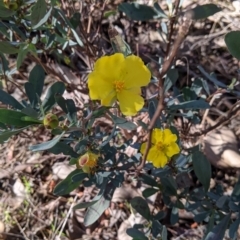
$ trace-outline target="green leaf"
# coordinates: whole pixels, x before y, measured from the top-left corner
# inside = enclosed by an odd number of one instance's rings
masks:
[[[238,201],[238,200],[240,196],[240,177],[235,185],[232,193],[231,196],[233,200]]]
[[[5,41],[0,41],[0,52],[7,54],[13,54],[18,53],[19,49],[14,46],[9,42]]]
[[[42,93],[43,87],[44,86],[45,72],[41,65],[35,65],[33,69],[31,70],[28,81],[33,85],[33,91],[40,97]]]
[[[32,8],[32,12],[30,17],[31,21],[31,23],[32,27],[38,24],[44,17],[46,13],[47,9],[47,5],[45,0],[37,0],[37,1]]]
[[[146,200],[141,197],[136,197],[132,199],[131,202],[130,201],[132,207],[142,216],[147,220],[151,220],[152,218],[149,207],[146,201]]]
[[[0,122],[5,124],[7,125],[11,125],[17,127],[25,127],[30,125],[37,124],[34,122],[27,122],[23,120],[22,119],[22,118],[27,116],[27,115],[21,112],[16,111],[8,109],[0,109]]]
[[[45,13],[44,17],[38,22],[39,23],[34,26],[33,25],[33,29],[36,29],[45,23],[49,18],[51,14],[52,10],[52,8],[50,8],[46,14]]]
[[[83,47],[84,45],[80,38],[79,37],[76,31],[72,28],[71,27],[71,32],[72,32],[74,37],[75,37],[76,40],[79,45],[79,46]]]
[[[63,142],[58,142],[56,145],[49,149],[48,148],[48,152],[50,152],[57,155],[58,154],[62,153],[62,154],[73,157],[74,158],[76,158],[80,156],[74,151],[72,147],[67,144]]]
[[[165,218],[167,214],[165,211],[161,211],[157,213],[154,217],[154,219],[159,220],[159,221]]]
[[[182,90],[185,102],[186,101],[196,100],[198,96],[197,96],[195,91],[192,90],[188,87],[184,87]]]
[[[178,212],[178,208],[174,207],[173,206],[171,213],[170,219],[171,225],[175,225],[178,221],[179,219]]]
[[[29,146],[29,150],[34,151],[32,152],[36,151],[40,151],[47,150],[55,146],[60,140],[64,134],[66,132],[62,132],[62,134],[56,137],[49,141],[45,142],[44,142],[40,144]]]
[[[193,11],[193,19],[198,20],[206,18],[213,15],[218,12],[222,10],[222,9],[217,6],[214,4],[207,4],[203,5],[200,5],[189,11]]]
[[[222,196],[217,200],[216,205],[219,209],[222,209],[227,202],[228,202],[229,198],[230,197],[223,195],[225,196]]]
[[[148,239],[143,232],[142,232],[135,228],[130,228],[126,230],[126,232],[128,235],[134,239],[141,240],[148,240]]]
[[[211,165],[210,163],[203,153],[199,151],[197,151],[192,154],[193,169],[198,179],[203,186],[206,192],[207,191],[208,191],[210,185],[211,173]]]
[[[240,220],[238,219],[236,220],[230,225],[229,230],[229,235],[230,239],[237,239],[238,231]]]
[[[140,176],[139,175],[141,181],[146,184],[153,187],[158,187],[159,185],[156,180],[157,179],[155,179],[151,176],[150,175],[141,173]]]
[[[3,102],[1,103],[9,105],[16,109],[21,110],[23,109],[23,105],[20,104],[22,103],[20,103],[13,97],[11,95],[0,89],[0,102]]]
[[[177,195],[177,185],[175,179],[171,176],[167,176],[165,177],[161,177],[161,184],[164,190],[163,190],[165,194],[172,196]]]
[[[154,2],[154,6],[153,4],[155,10],[159,13],[158,14],[159,17],[168,18],[168,17],[164,12],[158,3],[159,2]]]
[[[152,119],[155,113],[157,108],[158,102],[157,98],[154,98],[150,99],[148,106],[148,111],[150,119]],[[156,128],[161,128],[161,122],[160,118],[157,118],[157,119],[154,126]]]
[[[153,195],[160,190],[153,188],[146,188],[142,193],[142,194],[144,198],[147,198]]]
[[[142,21],[146,21],[158,18],[160,16],[158,12],[153,8],[149,6],[136,3],[122,3],[118,5],[118,10],[124,12],[131,20]]]
[[[158,237],[158,234],[159,236],[162,230],[162,225],[159,221],[155,220],[153,220],[152,223],[152,233],[153,237],[157,238],[156,239],[160,239],[156,237]]]
[[[168,238],[167,237],[168,235],[166,226],[163,226],[162,233],[161,231],[161,236],[162,240],[167,240]]]
[[[117,12],[114,10],[107,10],[109,11],[105,11],[103,16],[105,17],[103,18],[107,18],[113,15],[116,15]]]
[[[105,210],[109,207],[110,203],[110,200],[105,198],[103,195],[99,200],[87,209],[84,219],[84,224],[86,227],[91,225],[99,219]]]
[[[199,100],[194,100],[186,102],[183,102],[176,105],[173,105],[169,106],[169,109],[172,110],[185,109],[183,110],[192,109],[206,109],[210,108],[210,104],[205,101],[201,99]]]
[[[78,187],[81,183],[83,181],[76,182],[72,182],[72,176],[78,173],[82,172],[82,170],[78,169],[76,169],[67,176],[66,179],[65,179],[58,184],[56,186],[53,192],[53,194],[60,196],[68,194]]]
[[[137,127],[138,126],[133,123],[129,121],[128,121],[124,118],[118,117],[114,115],[111,115],[112,118],[114,123],[118,126],[123,129],[130,130],[135,130]]]
[[[64,83],[60,82],[55,82],[48,90],[47,94],[44,100],[42,105],[43,105],[44,112],[46,112],[50,110],[56,103],[55,96],[63,94],[65,90],[65,86]]]
[[[75,29],[79,26],[81,18],[81,14],[79,12],[75,12],[74,14],[73,12],[73,16],[70,18],[70,21],[74,29],[77,30]]]
[[[29,77],[29,82],[25,83],[25,90],[32,107],[35,107],[38,103],[39,100],[38,100],[41,95],[43,88],[44,83],[45,73],[43,69],[40,65],[36,65],[31,71]]]
[[[88,178],[88,174],[84,172],[80,172],[82,173],[77,173],[73,175],[72,176],[71,178],[72,182],[76,182],[83,181],[87,176]]]
[[[209,216],[210,212],[211,211],[204,211],[202,212],[201,212],[195,215],[194,217],[194,221],[199,222],[205,221],[203,220],[205,219]]]
[[[240,39],[240,31],[232,31],[230,32],[225,35],[225,39],[224,39],[228,49],[232,56],[238,59],[239,61],[240,59],[240,41],[237,40]]]
[[[19,133],[25,129],[27,128],[22,128],[17,130],[14,130],[10,131],[12,130],[6,131],[0,131],[0,144],[2,144],[10,138],[10,137]]]
[[[17,69],[19,69],[22,63],[27,55],[29,51],[28,48],[28,44],[21,44],[18,51],[17,62]]]
[[[27,81],[24,85],[25,91],[28,98],[30,102],[32,107],[36,106],[36,105],[38,101],[35,91],[33,90],[34,88],[33,84],[28,82]]]
[[[216,226],[215,226],[213,230],[208,233],[205,239],[206,240],[222,240],[224,238],[225,232],[228,226],[231,215],[231,213],[227,215],[220,221],[220,223]]]
[[[85,209],[95,204],[97,201],[94,201],[90,202],[83,202],[78,204],[73,207],[73,209],[83,209],[84,208]]]
[[[166,78],[164,82],[164,92],[167,92],[176,82],[179,76],[178,71],[178,70],[174,68],[175,69],[169,69],[167,73]]]
[[[223,88],[227,88],[227,85],[220,81],[216,79],[216,77],[211,74],[211,75],[206,72],[202,67],[203,66],[198,65],[197,67],[200,71],[206,78],[212,82],[217,86]]]
[[[1,2],[0,5],[0,18],[7,18],[14,15],[15,13],[16,15],[16,12],[9,9],[5,7],[3,2]]]

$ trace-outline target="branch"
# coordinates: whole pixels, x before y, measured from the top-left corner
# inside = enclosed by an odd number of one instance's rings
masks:
[[[150,64],[151,69],[153,69],[153,74],[157,77],[159,85],[159,100],[157,108],[155,113],[153,117],[150,122],[148,129],[149,133],[148,136],[146,149],[141,162],[139,166],[137,166],[137,171],[140,172],[143,168],[146,162],[147,156],[151,146],[151,142],[152,132],[156,121],[164,109],[164,81],[163,77],[171,66],[172,63],[174,59],[177,54],[179,48],[182,43],[187,35],[187,34],[192,23],[192,14],[187,14],[186,19],[183,23],[179,28],[179,31],[174,43],[173,44],[172,49],[170,53],[168,52],[162,67],[161,72],[157,71],[158,67],[153,63]],[[179,5],[177,5],[176,8],[177,10]],[[179,4],[179,1],[176,2]]]

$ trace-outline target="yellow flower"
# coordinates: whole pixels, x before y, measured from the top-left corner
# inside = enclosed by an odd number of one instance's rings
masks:
[[[96,167],[98,158],[98,155],[93,153],[89,151],[88,152],[84,154],[84,155],[80,157],[77,163],[77,168],[80,168],[84,171],[82,172],[90,173],[93,168]]]
[[[142,60],[138,57],[134,55],[130,55],[125,58],[122,53],[116,53],[110,56],[104,56],[97,60],[95,64],[93,72],[90,73],[88,77],[88,85],[90,92],[90,98],[93,100],[101,100],[101,104],[104,106],[110,106],[117,100],[119,101],[120,109],[123,114],[128,116],[132,116],[136,114],[143,107],[144,103],[144,99],[140,96],[141,92],[141,86],[146,86],[150,82],[151,74],[148,68],[144,64]]]
[[[152,133],[152,135],[151,139],[152,145],[149,151],[147,158],[148,161],[152,162],[153,165],[158,168],[163,167],[167,164],[170,158],[174,155],[179,153],[180,151],[179,147],[176,142],[177,138],[176,134],[173,134],[170,129],[163,129],[165,130],[158,129],[154,129]],[[144,154],[146,149],[146,143],[142,143],[140,150],[142,154]]]

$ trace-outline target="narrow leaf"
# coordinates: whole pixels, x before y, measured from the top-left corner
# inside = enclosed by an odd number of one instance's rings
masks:
[[[186,102],[183,102],[176,105],[171,105],[169,108],[169,109],[174,110],[182,109],[186,110],[191,109],[206,109],[210,108],[210,104],[205,101],[201,99],[199,100],[194,100]]]
[[[11,130],[7,131],[0,131],[0,144],[2,144],[10,138],[10,137],[19,133],[25,129],[27,128],[20,128],[22,129],[15,130],[9,131]]]
[[[23,106],[13,97],[11,95],[0,89],[0,102],[3,102],[1,103],[9,105],[16,109],[21,110],[23,109]]]
[[[31,18],[31,22],[32,26],[34,26],[38,24],[44,17],[46,13],[47,9],[47,5],[45,0],[37,0],[37,1],[32,8]]]
[[[16,111],[8,109],[0,109],[0,122],[5,124],[17,127],[25,127],[30,125],[37,124],[33,122],[27,122],[23,120],[22,119],[22,118],[27,116],[27,115],[21,112]]]
[[[9,42],[4,41],[0,41],[0,52],[7,54],[13,54],[18,53],[19,50]]]
[[[206,192],[207,191],[208,191],[210,185],[211,173],[211,165],[210,163],[203,153],[199,151],[192,153],[192,157],[193,167],[194,171],[197,177],[202,184]]]
[[[34,151],[40,151],[47,150],[51,148],[57,144],[60,140],[62,136],[63,136],[65,132],[62,132],[62,134],[56,137],[49,141],[41,143],[42,144],[33,145],[29,147],[29,150]]]
[[[112,115],[112,118],[115,124],[121,128],[128,130],[133,130],[137,128],[137,126],[133,123],[129,121],[128,121],[124,118],[118,117],[114,115]]]
[[[56,103],[55,96],[63,94],[65,90],[65,86],[64,83],[60,82],[56,82],[48,89],[47,94],[43,102],[43,108],[45,112],[49,111]]]
[[[79,173],[83,171],[79,169],[76,169],[67,176],[66,179],[65,179],[58,184],[56,186],[53,192],[53,194],[60,196],[68,194],[78,187],[81,183],[81,181],[73,183],[71,179],[74,174]]]
[[[225,216],[220,222],[217,226],[215,226],[213,230],[208,233],[205,239],[206,240],[220,240],[224,238],[225,232],[228,226],[231,215],[232,214],[229,214]]]
[[[73,207],[73,209],[80,209],[87,208],[95,204],[97,201],[93,201],[91,202],[83,202],[78,204]]]
[[[74,158],[80,157],[79,156],[79,154],[78,154],[74,151],[72,147],[67,144],[63,142],[58,142],[56,145],[49,149],[48,148],[48,152],[55,153],[53,154],[58,154],[62,153],[62,154],[70,156]]]
[[[33,89],[36,94],[40,97],[42,93],[43,87],[44,86],[45,72],[41,65],[37,65],[31,70],[28,81],[33,85]]]

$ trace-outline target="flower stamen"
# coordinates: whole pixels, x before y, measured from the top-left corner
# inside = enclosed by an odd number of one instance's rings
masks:
[[[114,85],[115,91],[119,93],[120,92],[124,89],[124,81],[122,81],[116,80],[115,82],[114,80]]]
[[[161,142],[157,142],[156,146],[159,151],[164,151],[166,147],[166,145],[165,144]]]

